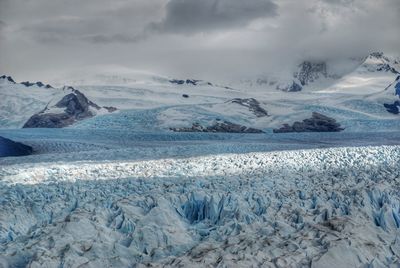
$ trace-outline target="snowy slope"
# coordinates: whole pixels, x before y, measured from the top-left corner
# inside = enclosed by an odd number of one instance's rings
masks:
[[[333,93],[339,93],[361,95],[376,93],[387,87],[396,77],[400,71],[400,65],[395,58],[389,58],[381,53],[373,53],[367,57],[361,65],[352,72],[343,77],[334,85],[326,89],[324,89],[320,92]]]
[[[72,92],[71,90],[67,89],[44,88],[36,86],[27,87],[20,84],[0,84],[0,94],[1,98],[0,105],[0,128],[19,128],[33,115],[43,110],[49,102],[59,100],[65,95]]]
[[[122,112],[111,115],[98,116],[81,122],[73,127],[96,128],[107,128],[107,123],[119,128],[125,128],[141,131],[167,131],[172,127],[188,127],[196,122],[206,124],[216,119],[226,120],[235,123],[268,131],[285,123],[290,124],[310,117],[312,112],[318,112],[334,118],[346,127],[346,131],[393,131],[398,129],[398,116],[389,113],[383,105],[389,101],[393,101],[393,87],[389,87],[396,80],[399,62],[380,53],[373,53],[364,59],[356,68],[352,67],[355,61],[345,64],[348,72],[339,76],[332,75],[328,67],[310,68],[310,74],[302,74],[308,82],[300,92],[283,92],[267,85],[263,88],[248,87],[244,84],[239,83],[235,86],[227,87],[214,83],[195,80],[194,84],[181,80],[114,67],[104,70],[95,68],[89,72],[80,71],[63,82],[67,84],[72,84],[92,101],[100,106],[113,106]],[[0,94],[2,98],[0,117],[0,128],[12,128],[21,127],[30,116],[44,109],[49,102],[59,99],[68,93],[62,88],[43,88],[35,85],[28,87],[18,84],[2,83],[0,87]],[[259,117],[244,106],[231,101],[235,98],[247,99],[254,98],[268,112],[268,116]]]

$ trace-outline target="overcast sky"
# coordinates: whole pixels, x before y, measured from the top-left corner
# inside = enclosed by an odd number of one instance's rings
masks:
[[[358,56],[377,50],[393,53],[400,52],[400,0],[191,0],[0,0],[0,73],[10,74],[19,80],[32,79],[46,79],[74,69],[88,66],[112,64],[179,77],[212,78],[228,74],[236,75],[269,72],[284,68],[303,58],[332,58]]]

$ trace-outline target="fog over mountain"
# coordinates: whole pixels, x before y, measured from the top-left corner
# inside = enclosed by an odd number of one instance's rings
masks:
[[[174,76],[186,76],[211,79],[234,76],[274,72],[286,69],[300,60],[309,58],[326,59],[364,56],[376,50],[394,54],[400,46],[399,27],[400,23],[400,4],[398,0],[281,0],[206,0],[202,1],[192,0],[117,0],[113,1],[101,0],[0,0],[0,73],[12,74],[17,79],[51,78],[79,67],[115,64],[134,69],[154,72]]]

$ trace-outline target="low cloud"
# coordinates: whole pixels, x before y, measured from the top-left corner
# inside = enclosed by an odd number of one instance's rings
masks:
[[[216,31],[246,26],[252,21],[259,18],[272,17],[277,16],[278,5],[269,0],[204,0],[200,1],[196,0],[170,0],[166,6],[166,14],[164,19],[160,22],[151,24],[151,28],[156,31],[165,32],[191,34],[199,32],[203,32]]]

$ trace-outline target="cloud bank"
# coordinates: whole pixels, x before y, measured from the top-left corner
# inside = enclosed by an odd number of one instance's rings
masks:
[[[258,0],[151,0],[34,0],[0,0],[0,72],[13,75],[20,79],[46,78],[78,67],[115,64],[134,69],[150,71],[175,76],[191,76],[203,78],[215,78],[228,75],[232,76],[274,72],[286,68],[302,58],[333,58],[362,56],[372,51],[379,50],[389,53],[399,53],[400,37],[398,30],[400,23],[400,2],[396,0]]]

